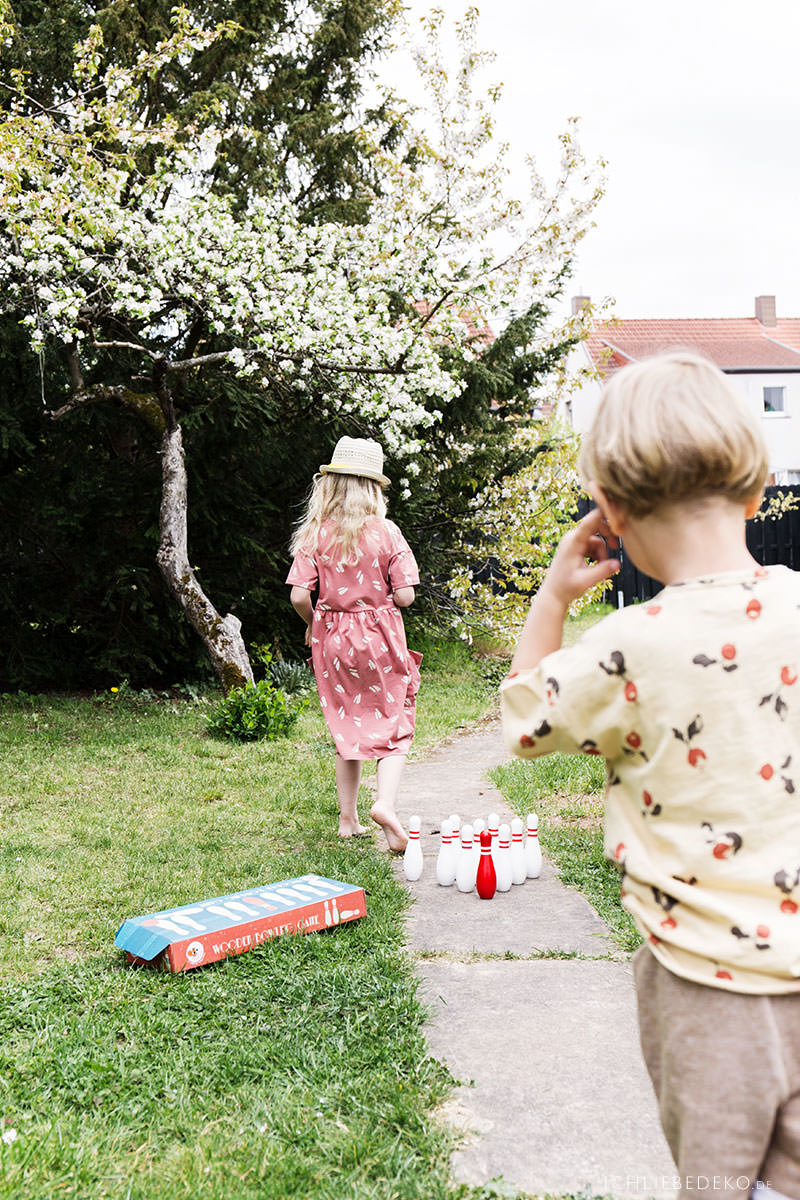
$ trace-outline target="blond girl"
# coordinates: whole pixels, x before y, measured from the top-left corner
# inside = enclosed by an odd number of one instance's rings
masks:
[[[304,622],[323,713],[336,749],[335,771],[339,809],[339,836],[348,838],[368,832],[359,822],[357,798],[363,760],[377,760],[377,796],[369,815],[383,830],[391,851],[403,852],[408,838],[395,810],[399,786],[415,726],[415,707],[421,656],[407,647],[401,609],[411,604],[420,578],[414,556],[398,527],[386,518],[382,448],[376,441],[343,437],[337,444],[330,463],[322,466],[313,483],[305,515],[292,540],[293,562],[286,581],[291,587],[291,603]],[[311,593],[319,591],[314,605]]]

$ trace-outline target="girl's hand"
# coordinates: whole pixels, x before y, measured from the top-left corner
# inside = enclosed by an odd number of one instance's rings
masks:
[[[309,648],[311,648],[312,640],[312,629],[311,625],[307,625],[305,632],[305,645]]]
[[[608,579],[620,569],[620,561],[608,552],[619,549],[619,539],[613,534],[599,509],[593,509],[563,538],[544,579],[541,589],[556,598],[565,607],[601,581]]]

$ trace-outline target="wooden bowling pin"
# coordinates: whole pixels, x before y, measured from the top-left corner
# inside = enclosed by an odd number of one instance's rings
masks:
[[[456,886],[459,891],[466,893],[472,891],[475,885],[476,871],[473,858],[473,828],[468,822],[461,827],[461,840],[456,872]]]
[[[423,857],[420,839],[420,833],[421,817],[412,815],[409,820],[408,840],[403,859],[403,867],[406,878],[410,881],[416,881],[421,877],[423,870]]]
[[[454,841],[456,835],[451,823],[451,817],[442,823],[441,834],[441,843],[436,864],[436,873],[437,881],[440,886],[450,886],[455,882],[458,852],[457,846]]]
[[[496,890],[496,873],[492,858],[491,848],[492,844],[492,835],[489,829],[480,832],[480,859],[476,876],[476,889],[481,899],[490,899],[494,897]]]
[[[512,884],[511,843],[511,836],[509,824],[504,823],[499,826],[498,849],[495,861],[496,881],[496,891],[501,892],[510,891]]]
[[[499,816],[495,813],[491,813],[488,818],[487,827],[492,837],[492,853],[493,855],[497,852],[499,833]]]
[[[527,818],[527,839],[525,845],[526,874],[528,878],[539,878],[542,868],[542,855],[538,837],[538,818],[536,812],[531,812]]]
[[[523,843],[523,821],[518,817],[514,817],[511,824],[511,852],[512,884],[517,885],[523,884],[526,880],[527,876],[525,854]]]

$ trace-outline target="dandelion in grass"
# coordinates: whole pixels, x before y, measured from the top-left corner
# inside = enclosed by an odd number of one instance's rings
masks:
[[[9,1128],[4,1130],[0,1138],[5,1145],[10,1145],[17,1141],[19,1136],[17,1130],[13,1128]]]

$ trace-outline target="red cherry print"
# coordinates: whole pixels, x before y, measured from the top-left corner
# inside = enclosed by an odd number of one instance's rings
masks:
[[[701,748],[692,748],[688,754],[688,761],[691,766],[696,767],[701,760],[706,760],[706,754]]]
[[[647,607],[646,612],[649,615],[658,615],[661,611],[661,606],[656,604]]]
[[[534,746],[534,739],[529,736],[530,735],[525,734],[520,737],[519,741],[521,747],[529,748]]]
[[[764,780],[768,780],[771,779],[774,773],[774,768],[768,763],[762,766],[759,773]]]
[[[749,602],[746,608],[746,615],[752,619],[757,619],[761,614],[762,610],[762,606],[759,600],[752,598]]]
[[[721,649],[721,654],[723,658],[729,661],[735,658],[736,654],[736,649],[734,645],[730,644],[726,644]]]
[[[515,671],[516,672],[512,672],[507,675],[507,679],[510,680],[517,677],[519,673]]]
[[[720,860],[724,860],[731,849],[732,848],[730,844],[724,842],[720,842],[715,845],[712,852],[714,857]]]
[[[662,929],[669,930],[676,928],[677,923],[674,918],[669,917],[661,922]]]
[[[763,925],[759,925],[756,930],[756,933],[759,938],[764,939],[768,938],[770,936],[770,932],[769,927]]]
[[[721,979],[732,981],[732,976],[730,972],[726,970],[721,970],[716,971],[716,978]]]
[[[637,696],[637,690],[636,685],[631,681],[627,681],[625,688],[625,698],[630,702],[636,701]]]
[[[649,941],[656,945],[660,944],[661,939],[655,935],[651,933],[649,936]]]
[[[791,899],[787,898],[782,901],[780,907],[781,911],[790,915],[796,914],[798,910],[798,904]]]
[[[767,568],[762,565],[759,565],[754,572],[755,577],[760,578],[767,577],[769,573]]]
[[[647,791],[643,791],[643,801],[645,806],[649,807],[652,803],[652,798],[651,794]]]
[[[641,745],[641,738],[639,734],[632,730],[626,737],[626,742],[631,748],[638,749]]]
[[[616,847],[614,853],[614,859],[619,860],[626,847],[624,843],[619,843]]]
[[[788,666],[784,666],[781,671],[781,679],[782,683],[788,686],[794,685],[797,681],[797,674],[792,674],[791,670]]]

